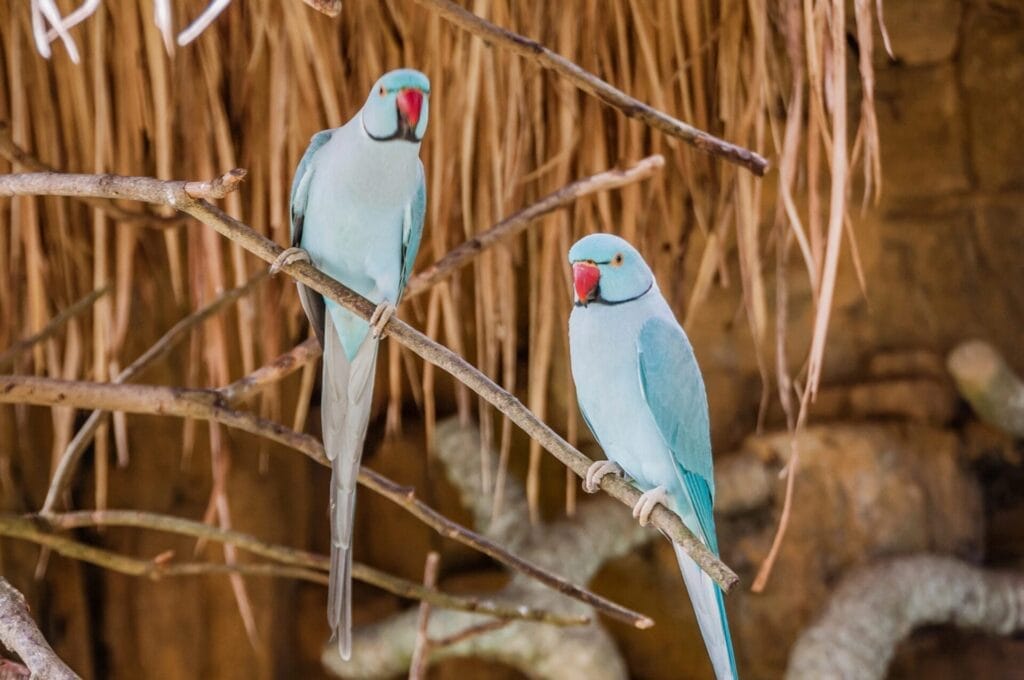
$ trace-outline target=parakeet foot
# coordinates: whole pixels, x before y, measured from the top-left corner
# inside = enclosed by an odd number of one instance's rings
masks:
[[[374,339],[378,339],[382,336],[384,328],[396,311],[396,306],[385,300],[378,305],[371,316],[369,322]]]
[[[297,261],[301,261],[310,262],[311,260],[307,251],[299,247],[290,247],[280,253],[280,254],[270,266],[270,274],[276,274],[282,267]]]
[[[643,493],[640,497],[633,509],[633,517],[638,519],[640,525],[646,527],[649,523],[650,516],[654,509],[659,504],[668,507],[668,497],[665,487],[659,486]]]
[[[600,482],[603,477],[608,474],[614,474],[620,477],[624,475],[623,469],[617,464],[608,460],[595,461],[590,465],[586,473],[583,483],[583,489],[588,493],[594,493],[598,491]]]

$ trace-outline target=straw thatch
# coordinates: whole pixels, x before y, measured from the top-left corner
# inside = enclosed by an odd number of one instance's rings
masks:
[[[853,241],[845,202],[853,164],[863,165],[865,200],[880,190],[871,80],[872,3],[858,0],[848,30],[839,0],[720,2],[573,1],[556,4],[477,0],[467,5],[474,13],[541,42],[652,106],[769,156],[777,167],[778,201],[767,201],[764,182],[628,119],[521,58],[492,49],[413,2],[351,1],[334,21],[298,1],[233,3],[194,43],[168,53],[153,13],[162,3],[108,0],[87,20],[70,30],[82,57],[77,66],[58,42],[48,62],[34,48],[28,6],[6,3],[0,9],[3,60],[0,117],[9,121],[14,142],[48,164],[65,170],[153,175],[164,178],[205,178],[236,165],[250,170],[244,190],[227,198],[227,209],[284,244],[287,240],[286,202],[291,173],[312,132],[341,123],[358,108],[371,82],[385,69],[415,64],[432,78],[431,126],[423,152],[429,183],[428,225],[419,263],[427,263],[520,206],[574,178],[661,151],[669,163],[653,182],[583,200],[572,209],[546,218],[525,236],[482,256],[468,274],[401,310],[507,387],[521,392],[533,410],[576,435],[575,411],[549,407],[550,392],[570,389],[564,376],[551,373],[567,352],[563,333],[570,287],[563,256],[572,240],[592,230],[612,230],[633,241],[649,256],[668,296],[687,324],[699,323],[701,305],[718,285],[734,285],[735,261],[765,385],[772,370],[768,292],[774,272],[771,261],[795,242],[819,307],[806,383],[813,390],[819,374],[831,291],[844,228]],[[114,293],[98,301],[90,319],[69,325],[65,336],[39,344],[23,371],[103,380],[133,358],[124,352],[128,333],[153,338],[168,320],[247,280],[263,267],[207,230],[182,225],[158,231],[124,224],[97,209],[61,200],[18,198],[2,206],[9,233],[0,243],[0,347],[39,330],[56,313],[92,289],[112,282]],[[288,348],[305,333],[289,284],[275,281],[240,303],[237,314],[209,322],[193,339],[187,383],[223,384]],[[412,393],[432,423],[438,386],[432,370],[391,352],[387,363],[394,426],[404,393]],[[847,123],[847,69],[842,45],[849,29],[860,40],[861,115]],[[61,451],[73,432],[69,414],[54,410],[54,453]],[[174,3],[172,24],[184,28],[206,5],[199,1]],[[278,418],[284,405],[268,398],[262,407]],[[539,448],[530,452],[534,498]],[[499,439],[506,460],[511,439],[506,425]],[[785,336],[785,304],[778,305],[781,344]],[[789,382],[785,360],[776,362],[783,386]],[[457,391],[459,409],[469,409],[468,393]],[[797,182],[805,190],[806,204],[794,200]],[[107,436],[99,436],[100,458],[106,458]],[[485,420],[485,441],[495,435]]]

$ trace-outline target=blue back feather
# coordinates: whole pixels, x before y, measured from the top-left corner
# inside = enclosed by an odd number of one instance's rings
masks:
[[[713,517],[714,484],[707,401],[702,376],[689,342],[679,325],[659,317],[652,317],[643,325],[637,341],[641,384],[647,404],[666,444],[672,452],[684,489],[689,496],[709,548],[717,554],[717,541]]]

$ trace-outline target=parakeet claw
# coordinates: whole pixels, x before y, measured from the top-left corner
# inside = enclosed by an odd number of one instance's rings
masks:
[[[299,261],[311,262],[310,257],[307,251],[299,247],[290,247],[280,253],[280,254],[270,266],[270,274],[276,274],[283,267],[294,262]]]
[[[594,493],[598,491],[600,482],[603,477],[608,474],[614,474],[620,476],[624,475],[623,469],[617,464],[611,461],[604,460],[594,462],[590,465],[586,473],[583,483],[583,489],[588,493]]]
[[[659,486],[643,493],[637,502],[633,509],[633,517],[638,519],[640,525],[646,527],[649,523],[650,516],[656,506],[660,504],[666,507],[668,506],[668,496],[665,487]]]
[[[374,339],[381,339],[384,328],[396,311],[395,306],[389,302],[385,300],[378,305],[371,316],[369,322]]]

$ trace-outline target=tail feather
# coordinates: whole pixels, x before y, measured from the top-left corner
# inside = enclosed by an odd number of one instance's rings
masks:
[[[717,680],[738,680],[735,657],[721,589],[678,545],[674,546],[681,573],[694,609],[699,627],[711,660]]]
[[[373,382],[378,343],[371,337],[366,338],[350,362],[347,358],[332,320],[332,315],[328,311],[325,320],[321,416],[325,451],[332,464],[330,515],[331,521],[331,562],[328,599],[328,620],[343,659],[349,659],[351,652],[351,586],[352,546],[356,485],[363,444],[371,410]]]

